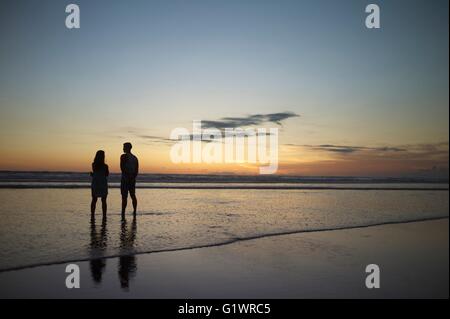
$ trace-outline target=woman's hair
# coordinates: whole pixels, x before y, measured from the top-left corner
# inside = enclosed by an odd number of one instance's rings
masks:
[[[100,151],[97,151],[93,162],[92,165],[93,170],[95,170],[103,168],[105,165],[105,152],[102,150],[98,150]]]

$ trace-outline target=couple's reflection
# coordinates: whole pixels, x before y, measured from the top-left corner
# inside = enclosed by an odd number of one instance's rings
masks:
[[[128,291],[130,279],[134,277],[137,269],[136,257],[133,253],[133,250],[135,242],[137,227],[136,222],[136,218],[134,215],[130,228],[128,225],[126,219],[122,218],[121,222],[120,245],[121,253],[121,257],[119,257],[119,267],[118,271],[121,287],[121,288]]]
[[[136,258],[133,251],[136,236],[137,228],[136,218],[134,217],[130,226],[125,218],[121,220],[120,239],[120,254],[118,268],[119,281],[122,289],[127,290],[129,289],[129,282],[135,275],[137,268]],[[100,284],[106,267],[106,260],[104,256],[107,246],[108,233],[107,228],[107,219],[105,215],[102,219],[100,228],[97,227],[95,217],[91,218],[91,231],[90,252],[91,256],[90,263],[91,276],[95,284]]]
[[[102,258],[106,249],[107,245],[107,220],[106,216],[103,216],[100,229],[97,228],[96,225],[95,217],[91,217],[91,233],[90,252],[91,256],[90,263],[91,275],[93,280],[95,284],[101,284],[102,276],[106,266],[106,259]]]

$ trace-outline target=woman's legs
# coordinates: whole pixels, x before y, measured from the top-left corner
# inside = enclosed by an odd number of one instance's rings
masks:
[[[97,199],[97,197],[93,196],[92,195],[91,208],[91,214],[95,214]]]
[[[107,197],[105,196],[101,198],[102,203],[102,207],[103,215],[106,216],[107,210]]]

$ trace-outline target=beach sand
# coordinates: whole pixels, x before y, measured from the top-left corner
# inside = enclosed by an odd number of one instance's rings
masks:
[[[449,224],[448,219],[430,221],[396,224],[341,230],[280,235],[242,241],[226,245],[169,252],[162,252],[87,262],[78,262],[81,275],[81,288],[68,290],[65,285],[65,264],[44,266],[0,273],[0,298],[7,298],[449,298]],[[365,285],[365,267],[369,264],[377,264],[380,268],[381,288],[368,290]]]

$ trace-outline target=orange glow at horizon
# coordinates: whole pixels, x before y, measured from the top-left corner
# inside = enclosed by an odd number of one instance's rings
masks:
[[[299,154],[291,154],[281,147],[279,166],[276,175],[333,176],[363,176],[378,175],[391,176],[429,170],[435,167],[447,169],[445,156],[433,159],[421,158],[402,158],[366,157],[344,158],[320,152],[308,151],[299,152]],[[61,149],[57,151],[55,150],[42,151],[42,149],[32,151],[28,150],[17,151],[13,153],[5,153],[0,161],[0,170],[65,171],[87,172],[91,170],[91,165],[96,149],[91,148],[82,152]],[[147,148],[136,145],[134,154],[138,156],[140,163],[140,173],[169,174],[218,174],[259,175],[259,165],[246,163],[218,164],[193,163],[175,164],[171,163],[167,149],[161,148]],[[111,172],[119,172],[119,159],[122,152],[119,146],[102,148],[106,151],[106,160]]]

